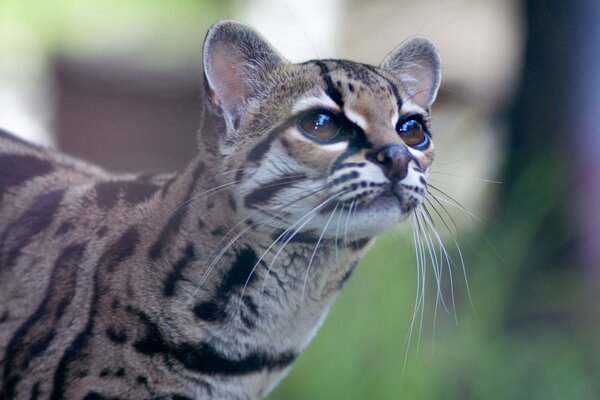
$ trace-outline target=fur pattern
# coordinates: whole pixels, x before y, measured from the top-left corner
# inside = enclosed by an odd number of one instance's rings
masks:
[[[26,143],[0,131],[0,399],[254,399],[266,397],[314,335],[338,293],[375,237],[396,225],[425,199],[427,171],[434,157],[428,125],[429,109],[439,87],[439,56],[430,41],[418,37],[396,49],[378,67],[342,60],[314,60],[299,64],[288,63],[253,29],[241,23],[227,21],[214,24],[205,41],[204,66],[207,100],[223,122],[215,128],[204,127],[200,134],[198,155],[183,172],[169,175],[114,175],[54,151]],[[339,123],[340,140],[322,139],[300,129],[299,122],[314,115]],[[423,130],[423,144],[409,146],[402,137],[414,119]]]

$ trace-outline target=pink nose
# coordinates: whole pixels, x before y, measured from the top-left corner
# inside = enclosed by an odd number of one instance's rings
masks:
[[[373,161],[380,165],[386,177],[392,181],[399,181],[405,178],[407,174],[410,161],[414,161],[417,166],[419,166],[418,162],[415,158],[404,145],[388,145],[378,150],[375,154],[371,156],[372,161]]]

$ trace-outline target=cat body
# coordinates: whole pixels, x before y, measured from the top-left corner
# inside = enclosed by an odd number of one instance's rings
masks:
[[[47,149],[26,143],[0,131],[0,399],[252,399],[265,397],[312,338],[343,285],[375,237],[396,225],[423,201],[426,191],[426,172],[434,157],[428,125],[429,108],[439,87],[439,57],[427,39],[415,39],[394,50],[378,68],[343,60],[315,60],[300,64],[287,63],[257,32],[239,22],[217,22],[208,33],[203,56],[208,104],[222,119],[213,129],[205,127],[200,133],[198,154],[183,172],[167,175],[115,175]]]

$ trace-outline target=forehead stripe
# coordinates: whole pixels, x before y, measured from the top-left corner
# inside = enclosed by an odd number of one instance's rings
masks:
[[[317,60],[315,63],[321,70],[321,74],[325,83],[326,87],[326,92],[329,97],[343,110],[344,102],[341,93],[336,89],[329,75],[329,70],[325,63]]]
[[[402,108],[403,103],[400,95],[398,91],[397,87],[390,79],[379,72],[375,67],[365,64],[364,65],[365,67],[373,73],[377,75],[379,77],[387,82],[391,89],[393,94],[396,99],[398,112],[400,113],[400,111]]]

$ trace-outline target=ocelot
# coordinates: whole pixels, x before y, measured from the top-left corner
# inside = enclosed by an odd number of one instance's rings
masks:
[[[219,123],[201,128],[197,155],[183,172],[164,175],[116,175],[47,148],[29,144],[3,131],[0,135],[0,399],[257,399],[267,395],[315,334],[333,302],[374,237],[396,226],[423,202],[427,191],[427,173],[434,157],[428,112],[440,85],[440,58],[430,40],[416,37],[398,46],[377,66],[336,59],[312,60],[297,64],[286,61],[261,35],[243,23],[224,21],[213,25],[206,37],[203,54],[206,103]]]

